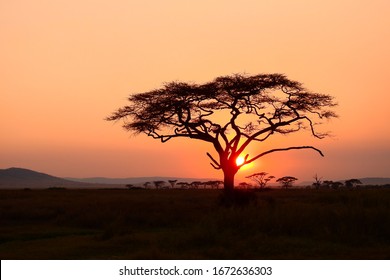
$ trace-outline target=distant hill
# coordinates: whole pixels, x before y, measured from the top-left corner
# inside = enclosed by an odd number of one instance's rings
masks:
[[[102,177],[86,178],[61,178],[27,169],[12,167],[14,168],[0,169],[0,189],[16,189],[29,188],[33,189],[58,188],[123,188],[126,184],[130,184],[142,186],[146,182],[160,181],[177,180],[180,182],[207,181],[216,179],[183,178],[171,177],[141,177],[119,178],[106,178]]]
[[[167,177],[140,177],[118,178],[106,178],[102,177],[84,178],[61,178],[27,169],[12,167],[14,168],[0,169],[0,188],[5,189],[38,188],[42,189],[49,188],[120,188],[127,184],[130,184],[142,186],[143,183],[147,182],[177,180],[180,182],[207,181],[216,180],[211,178],[189,178]],[[365,177],[367,178],[357,178],[365,185],[390,185],[390,178]],[[314,182],[301,182],[299,186],[310,185]],[[343,182],[346,180],[338,180]]]
[[[385,185],[390,184],[390,178],[372,177],[369,177],[365,178],[360,178],[359,180],[365,185]]]
[[[4,189],[27,188],[70,188],[91,187],[91,184],[83,184],[56,177],[46,174],[27,169],[13,167],[8,169],[0,169],[0,188]]]

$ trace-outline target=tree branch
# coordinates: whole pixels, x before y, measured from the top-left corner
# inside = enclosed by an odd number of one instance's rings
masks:
[[[265,137],[263,141],[269,137],[273,132],[277,132],[277,129],[280,127],[289,125],[294,122],[299,120],[303,118],[301,117],[297,117],[287,121],[280,121],[279,123],[273,124],[271,122],[270,126],[267,127],[259,131],[258,131],[250,136],[248,135],[249,136],[237,151],[238,153],[242,153],[245,149],[252,141],[258,139],[256,138],[260,136],[263,134],[268,132],[269,134]]]
[[[294,147],[282,148],[273,149],[269,150],[258,155],[254,157],[246,162],[248,164],[258,159],[259,158],[271,153],[281,151],[295,150],[302,149],[312,149],[316,151],[322,156],[324,156],[324,155],[321,150],[318,149],[312,146],[298,146]]]
[[[210,163],[214,168],[218,170],[219,169],[221,169],[221,167],[219,163],[213,158],[211,154],[207,152],[208,153],[206,153],[208,157],[212,160],[212,163]]]

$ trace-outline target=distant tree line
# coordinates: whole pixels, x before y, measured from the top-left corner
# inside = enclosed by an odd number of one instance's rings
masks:
[[[131,184],[125,185],[129,189],[223,189],[223,181],[219,180],[202,181],[184,182],[178,182],[178,180],[170,180],[166,181],[160,180],[142,183],[142,186],[138,186]],[[237,187],[239,189],[255,189],[262,190],[266,189],[269,182],[275,179],[275,182],[279,184],[281,188],[288,189],[293,187],[298,178],[291,176],[284,176],[276,179],[276,177],[265,172],[260,172],[247,176],[246,178],[251,180],[254,184],[243,182],[239,183]],[[339,188],[355,189],[360,187],[363,183],[358,179],[350,179],[343,182],[339,181],[323,180],[317,174],[313,177],[314,181],[311,186],[307,186],[307,188],[318,189],[341,189]]]
[[[166,181],[160,180],[155,180],[157,181],[143,183],[142,186],[137,186],[132,184],[128,184],[125,186],[129,189],[141,189],[139,188],[147,189],[218,189],[223,188],[223,181],[217,180],[213,180],[202,182],[203,181],[183,182],[178,182],[178,180],[170,180]]]
[[[322,180],[322,176],[321,178],[316,174],[314,177],[315,181],[312,185],[313,188],[318,189],[338,189],[344,187],[349,189],[358,188],[363,183],[358,179],[349,179],[344,182],[328,180]]]

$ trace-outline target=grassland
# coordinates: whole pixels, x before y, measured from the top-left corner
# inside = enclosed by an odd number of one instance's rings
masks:
[[[249,194],[249,203],[244,196],[242,205],[226,206],[221,198],[221,191],[213,190],[35,190],[31,191],[15,190],[0,190],[0,259],[7,259],[390,259],[390,189],[374,189],[370,190],[274,190]]]

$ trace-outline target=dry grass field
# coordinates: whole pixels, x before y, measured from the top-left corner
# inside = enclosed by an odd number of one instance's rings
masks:
[[[225,204],[220,190],[54,190],[0,190],[0,259],[7,259],[390,259],[390,189],[354,190],[275,190],[243,194],[233,206]]]

